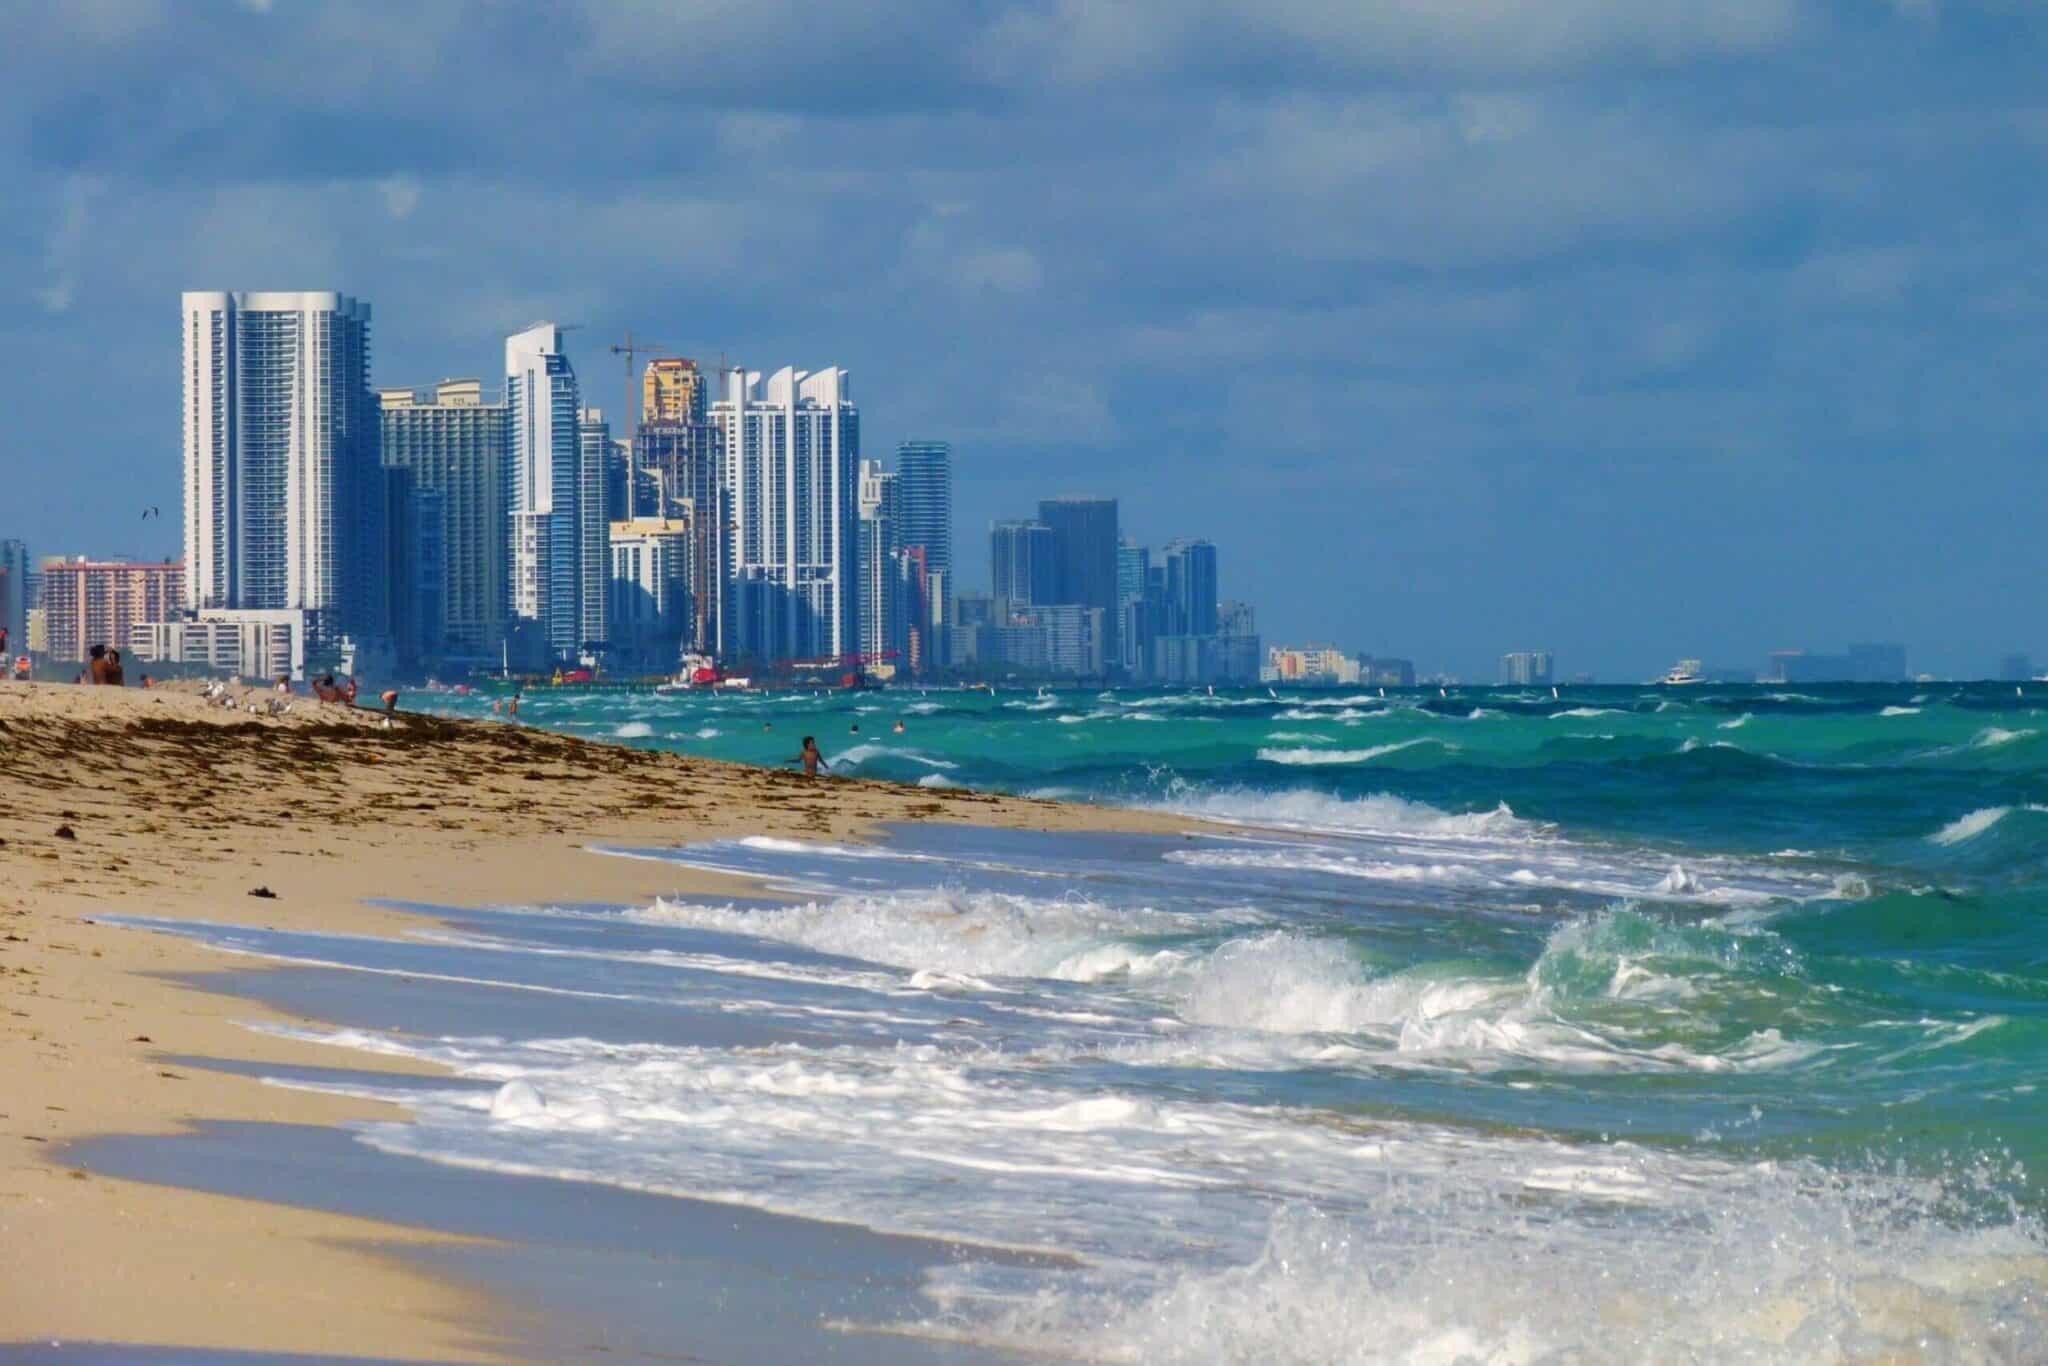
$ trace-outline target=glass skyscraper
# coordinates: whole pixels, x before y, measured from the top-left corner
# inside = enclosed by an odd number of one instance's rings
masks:
[[[896,471],[899,482],[900,511],[897,535],[901,547],[924,546],[927,571],[948,573],[950,582],[953,509],[952,458],[950,443],[939,441],[904,441],[897,448]]]
[[[1056,595],[1056,547],[1053,530],[1040,522],[1013,520],[995,522],[991,528],[992,596],[1008,602],[1012,608],[1050,605],[1059,601]]]
[[[1054,602],[1102,609],[1105,625],[1104,654],[1112,660],[1118,657],[1115,621],[1117,615],[1118,545],[1118,504],[1115,498],[1087,497],[1064,497],[1040,501],[1038,520],[1052,529],[1054,544]]]

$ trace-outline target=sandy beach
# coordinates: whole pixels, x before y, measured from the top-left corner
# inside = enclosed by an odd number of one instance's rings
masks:
[[[1043,829],[1175,830],[1181,822],[1140,813],[870,782],[808,780],[796,774],[580,741],[519,726],[351,711],[296,697],[289,713],[272,714],[272,693],[236,690],[229,706],[189,690],[3,684],[0,697],[0,978],[6,986],[0,1057],[0,1342],[66,1339],[445,1360],[501,1360],[520,1343],[520,1310],[471,1287],[428,1278],[392,1254],[442,1237],[391,1224],[88,1175],[62,1162],[62,1144],[90,1135],[172,1133],[202,1120],[327,1124],[395,1115],[386,1107],[168,1063],[185,1056],[336,1066],[336,1051],[250,1032],[263,1007],[202,993],[166,977],[223,966],[224,954],[180,940],[97,924],[96,916],[124,914],[391,936],[426,921],[365,902],[381,898],[463,907],[567,899],[642,902],[658,895],[734,893],[742,882],[652,862],[591,856],[587,843],[673,845],[743,833],[854,839],[880,822],[933,820]],[[350,1053],[346,1066],[373,1069],[379,1061]]]

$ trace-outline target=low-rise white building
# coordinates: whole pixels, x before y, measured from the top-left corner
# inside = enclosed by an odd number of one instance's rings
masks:
[[[305,672],[306,613],[296,610],[250,610],[201,613],[197,618],[132,624],[126,648],[133,659],[146,663],[194,666],[216,673],[268,679],[283,675],[302,680]]]

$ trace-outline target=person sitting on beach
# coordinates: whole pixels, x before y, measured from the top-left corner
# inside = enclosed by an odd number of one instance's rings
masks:
[[[357,680],[351,675],[345,687],[338,691],[338,700],[344,705],[354,707],[357,693]]]
[[[126,686],[119,650],[109,649],[106,653],[106,666],[104,682],[111,686]]]
[[[153,686],[150,676],[145,673],[140,676],[140,686],[144,689],[151,689]]]
[[[85,673],[81,675],[80,681],[96,685],[104,685],[107,681],[106,674],[107,670],[106,649],[105,645],[94,645],[89,648],[89,659]]]
[[[276,691],[282,694],[288,694],[292,691],[290,675],[281,673],[277,677],[275,685]]]
[[[338,703],[341,699],[341,694],[335,683],[334,677],[330,672],[314,680],[312,686],[316,698],[323,704]]]
[[[816,778],[819,774],[820,766],[826,764],[813,736],[804,736],[800,755],[790,762],[801,764],[807,777]]]
[[[400,694],[397,689],[388,689],[380,693],[380,700],[383,704],[385,712],[387,716],[395,713]]]

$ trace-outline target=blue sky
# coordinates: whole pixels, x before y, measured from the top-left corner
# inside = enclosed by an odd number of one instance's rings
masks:
[[[616,407],[624,375],[604,346],[627,328],[701,357],[851,369],[871,455],[913,436],[956,442],[962,557],[985,577],[985,524],[1059,492],[1116,493],[1137,536],[1207,535],[1221,546],[1223,592],[1256,602],[1268,640],[1325,640],[1483,677],[1503,649],[1551,647],[1564,671],[1640,678],[1682,654],[1751,665],[1772,648],[1898,638],[1921,669],[1983,674],[2009,649],[2048,661],[2048,383],[2048,7],[2028,0],[1051,0],[843,5],[756,0],[312,4],[77,0],[4,11],[0,342],[0,535],[26,535],[37,552],[172,552],[176,522],[139,524],[133,508],[177,505],[177,294],[184,289],[342,289],[373,301],[378,383],[497,373],[503,333],[542,317],[583,324],[571,352],[593,401]]]

